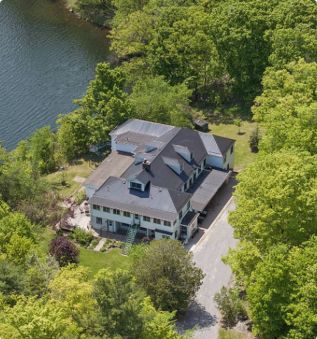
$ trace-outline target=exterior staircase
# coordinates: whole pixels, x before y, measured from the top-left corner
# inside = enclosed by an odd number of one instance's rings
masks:
[[[123,253],[124,255],[128,255],[133,243],[134,243],[135,239],[139,226],[140,225],[134,224],[130,226],[128,230],[126,239],[124,248],[123,249]]]

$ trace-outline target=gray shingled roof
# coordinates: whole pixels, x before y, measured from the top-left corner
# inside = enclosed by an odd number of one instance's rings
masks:
[[[146,191],[144,192],[128,188],[128,183],[125,179],[113,177],[109,177],[108,179],[93,196],[90,200],[90,203],[112,208],[116,208],[129,212],[169,221],[173,221],[178,217],[178,213],[189,200],[191,196],[190,194],[182,192],[169,190],[164,188],[157,187],[153,185],[149,185]]]
[[[142,170],[142,164],[132,164],[122,176],[125,178],[137,177],[142,172],[143,181],[147,177],[148,181],[151,181],[152,184],[156,186],[163,187],[174,190],[179,190],[184,183],[186,182],[193,171],[203,160],[207,154],[203,143],[199,135],[196,131],[186,128],[178,129],[178,130],[174,137],[169,141],[161,151],[151,162],[151,167],[150,171]],[[174,150],[174,145],[181,145],[187,148],[193,155],[191,163],[185,160],[185,159]],[[183,169],[182,173],[180,175],[174,172],[166,163],[165,159],[173,159],[181,164]]]

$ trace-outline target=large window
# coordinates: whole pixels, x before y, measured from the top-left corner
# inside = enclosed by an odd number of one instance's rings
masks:
[[[123,214],[125,217],[130,217],[131,216],[130,212],[124,211]]]
[[[154,218],[153,221],[155,224],[161,224],[161,220],[156,218]]]
[[[113,213],[117,215],[120,215],[120,210],[117,209],[113,209]]]
[[[93,209],[96,210],[100,210],[100,206],[98,205],[93,204]]]
[[[103,207],[103,211],[107,213],[110,213],[110,208],[108,207]]]
[[[164,221],[164,226],[169,226],[170,227],[171,226],[171,222],[167,221]]]
[[[133,190],[134,189],[138,190],[142,190],[142,185],[138,183],[132,182],[131,181],[130,186]]]
[[[151,220],[151,218],[147,216],[143,216],[143,220],[147,222],[150,222]]]
[[[101,223],[102,225],[102,218],[98,217],[96,219],[96,223],[100,225]]]

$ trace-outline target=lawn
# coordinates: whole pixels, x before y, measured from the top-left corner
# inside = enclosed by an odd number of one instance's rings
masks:
[[[131,258],[127,256],[123,256],[120,249],[114,249],[106,253],[102,252],[97,252],[83,248],[80,248],[80,265],[84,266],[89,268],[93,276],[98,270],[104,268],[108,268],[114,270],[119,268],[122,269],[128,269],[131,263]]]
[[[114,249],[108,252],[97,252],[80,247],[80,251],[79,264],[86,267],[90,269],[92,277],[99,269],[105,268],[109,268],[114,270],[118,268],[125,269],[129,268],[131,262],[131,258],[127,256],[123,256],[120,249]],[[55,232],[48,228],[44,228],[39,237],[39,241],[40,247],[44,253],[48,253],[49,246],[50,242],[55,236]]]
[[[248,335],[234,330],[226,330],[222,328],[219,331],[219,339],[243,339],[252,338]]]
[[[241,133],[238,135],[238,127],[233,124],[209,124],[210,131],[214,134],[234,139],[236,140],[235,149],[235,164],[234,169],[238,171],[242,170],[244,168],[254,160],[257,154],[250,152],[249,142],[249,138],[252,132],[256,127],[256,123],[245,121],[243,121],[240,129]]]
[[[80,159],[73,165],[68,166],[64,170],[55,172],[50,174],[46,176],[47,181],[52,184],[53,188],[60,194],[62,198],[70,197],[81,188],[81,183],[74,181],[75,177],[87,178],[90,174],[96,167],[96,162],[88,160]]]

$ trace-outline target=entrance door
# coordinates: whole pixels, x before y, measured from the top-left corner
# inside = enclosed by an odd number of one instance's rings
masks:
[[[108,223],[108,229],[110,232],[114,232],[114,225],[113,221],[109,220],[108,219],[107,225]]]

